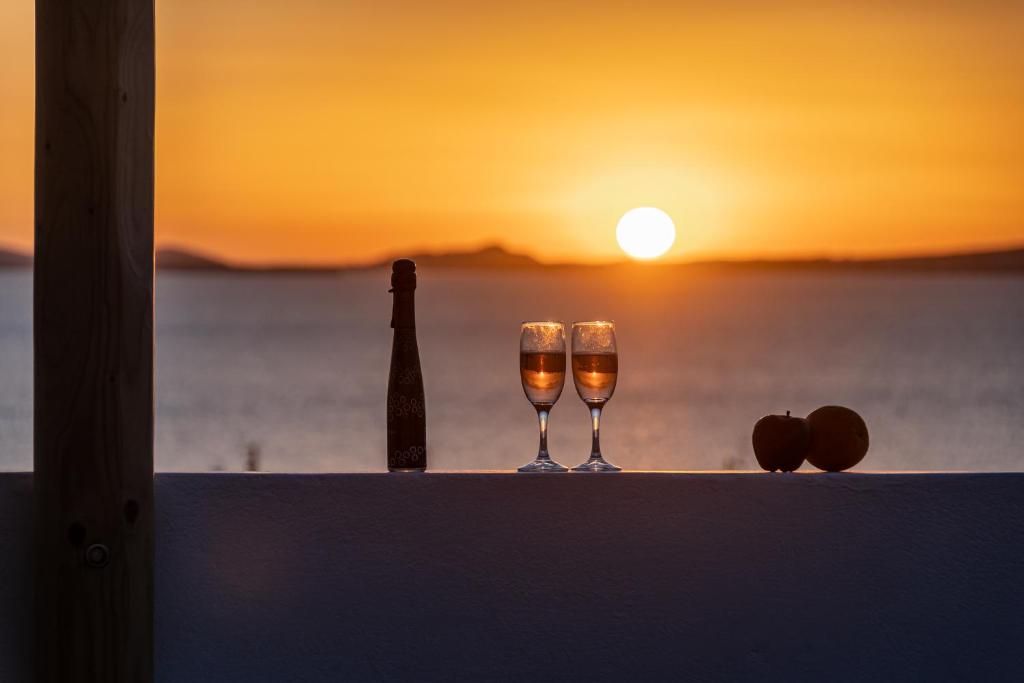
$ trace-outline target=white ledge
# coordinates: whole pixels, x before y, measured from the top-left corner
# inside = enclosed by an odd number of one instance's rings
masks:
[[[461,472],[424,474],[161,474],[156,477],[156,669],[158,682],[196,681],[665,680],[992,680],[1018,677],[1024,660],[1024,595],[1018,586],[1024,561],[1024,473],[886,473],[882,474],[650,473],[529,475]],[[0,475],[0,681],[28,680],[31,662],[31,474]]]

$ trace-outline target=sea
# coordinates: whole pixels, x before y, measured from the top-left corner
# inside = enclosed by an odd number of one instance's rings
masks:
[[[616,320],[619,351],[619,382],[602,420],[602,443],[606,458],[626,469],[691,470],[756,469],[750,439],[755,420],[769,413],[804,415],[824,404],[846,405],[860,413],[868,425],[871,447],[859,470],[1024,470],[1024,276],[989,274],[912,274],[724,269],[619,268],[489,272],[481,270],[422,269],[417,292],[418,337],[426,390],[429,467],[446,470],[510,470],[532,459],[537,449],[537,420],[520,387],[517,337],[522,320]],[[348,472],[385,470],[385,403],[391,340],[388,273],[373,270],[332,274],[158,273],[156,303],[156,469],[166,471],[242,471],[252,464],[272,472]],[[32,412],[31,273],[27,269],[0,270],[0,470],[32,469]],[[551,456],[569,467],[585,460],[590,448],[589,415],[569,381],[550,418]]]

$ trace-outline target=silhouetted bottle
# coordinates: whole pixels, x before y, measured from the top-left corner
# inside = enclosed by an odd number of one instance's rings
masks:
[[[407,259],[394,260],[391,280],[393,297],[393,312],[391,324],[394,334],[388,387],[387,410],[387,454],[389,471],[424,471],[426,467],[426,427],[424,393],[415,326],[414,294],[416,287],[415,263]]]

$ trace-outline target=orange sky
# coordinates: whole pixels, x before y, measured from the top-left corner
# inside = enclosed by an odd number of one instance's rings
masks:
[[[940,2],[551,2],[267,0],[175,0],[157,3],[157,126],[156,221],[159,242],[190,246],[243,262],[360,262],[404,250],[457,248],[495,242],[550,260],[598,261],[622,257],[614,241],[615,220],[629,207],[653,204],[671,213],[682,233],[668,258],[881,254],[1010,245],[1024,238],[1024,2]],[[32,238],[33,2],[0,0],[0,244],[27,248]]]

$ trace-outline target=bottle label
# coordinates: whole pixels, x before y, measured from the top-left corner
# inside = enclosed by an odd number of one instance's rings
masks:
[[[393,345],[391,369],[389,376],[387,407],[387,431],[388,463],[389,469],[424,469],[426,465],[426,429],[424,392],[414,329],[396,329]]]
[[[411,446],[406,449],[399,449],[392,452],[389,461],[389,467],[399,469],[425,467],[425,447],[421,446]]]
[[[412,417],[423,418],[425,414],[423,402],[415,397],[410,397],[404,394],[397,394],[389,397],[387,410],[389,419],[396,419]]]

